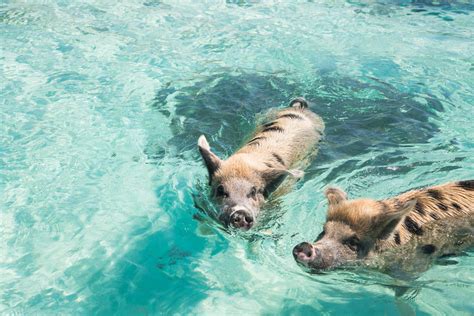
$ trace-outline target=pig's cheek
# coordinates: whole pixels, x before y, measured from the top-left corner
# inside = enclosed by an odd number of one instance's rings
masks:
[[[355,252],[349,251],[341,251],[335,258],[334,262],[336,266],[347,264],[355,260],[357,256]]]

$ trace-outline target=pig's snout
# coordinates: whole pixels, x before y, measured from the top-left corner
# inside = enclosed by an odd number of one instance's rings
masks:
[[[254,219],[252,215],[247,211],[243,209],[237,209],[239,210],[234,210],[230,216],[229,222],[233,227],[242,229],[246,230],[251,228],[252,227],[254,223]]]
[[[305,242],[303,242],[294,247],[293,251],[293,255],[296,261],[306,266],[315,259],[318,255],[318,250],[311,245],[312,244]]]
[[[298,263],[303,265],[308,268],[315,271],[315,272],[328,269],[337,267],[340,263],[339,253],[337,249],[330,245],[323,245],[319,242],[314,245],[306,242],[303,242],[294,247],[293,251],[293,255],[295,259]]]

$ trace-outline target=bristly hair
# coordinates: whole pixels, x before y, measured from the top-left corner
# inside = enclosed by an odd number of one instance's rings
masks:
[[[286,113],[288,114],[284,114],[280,116],[278,117],[280,118],[286,118],[302,120],[305,119],[302,116],[294,113]]]

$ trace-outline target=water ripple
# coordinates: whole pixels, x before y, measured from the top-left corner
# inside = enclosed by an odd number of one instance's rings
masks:
[[[180,313],[219,314],[397,313],[411,309],[419,313],[452,314],[473,309],[469,304],[473,281],[469,273],[473,264],[471,255],[456,259],[457,265],[436,265],[415,281],[406,283],[369,271],[339,271],[322,275],[309,275],[298,268],[291,255],[291,248],[300,241],[315,238],[325,219],[326,204],[322,190],[331,183],[345,188],[351,196],[389,197],[412,187],[471,177],[474,173],[472,58],[472,5],[463,1],[301,1],[288,3],[271,1],[173,2],[143,1],[63,1],[38,5],[8,1],[0,5],[0,33],[2,45],[0,84],[0,209],[0,313],[16,314],[165,314]],[[217,152],[224,157],[235,151],[267,108],[285,106],[292,97],[304,95],[326,122],[327,129],[320,153],[294,191],[273,203],[259,230],[242,235],[228,232],[195,207],[196,197],[206,194],[206,173],[196,149],[197,136],[206,134]],[[394,299],[393,286],[413,288],[403,300]]]

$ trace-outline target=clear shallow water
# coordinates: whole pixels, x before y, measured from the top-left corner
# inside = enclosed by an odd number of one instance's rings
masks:
[[[2,2],[0,9],[1,44],[0,173],[0,313],[132,314],[145,313],[237,314],[379,313],[396,314],[411,308],[421,314],[471,314],[474,310],[472,299],[474,279],[472,253],[456,259],[457,265],[437,265],[408,284],[377,273],[342,271],[310,277],[298,268],[291,257],[291,248],[301,241],[315,238],[322,228],[326,207],[321,191],[329,184],[337,184],[354,196],[387,197],[415,187],[474,177],[474,105],[473,4],[466,0],[449,5],[420,5],[405,1],[326,1],[285,3],[270,1],[188,2],[144,1],[112,1]],[[304,95],[327,123],[326,137],[318,156],[295,191],[279,200],[279,210],[256,236],[231,236],[221,231],[200,213],[194,204],[201,188],[205,188],[206,174],[195,147],[198,135],[205,133],[218,154],[230,154],[251,130],[256,115],[273,106],[282,106],[295,96]],[[416,288],[401,301],[395,300],[390,285],[403,283]]]

